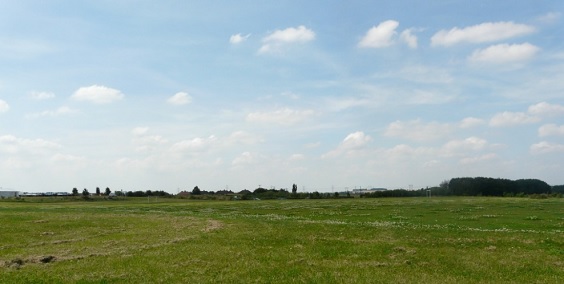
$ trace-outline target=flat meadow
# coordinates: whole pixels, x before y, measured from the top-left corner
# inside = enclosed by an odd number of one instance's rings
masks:
[[[564,283],[564,198],[536,199],[522,198],[466,197],[411,198],[291,200],[213,201],[178,199],[132,198],[113,200],[86,201],[27,197],[24,201],[0,200],[0,283]]]

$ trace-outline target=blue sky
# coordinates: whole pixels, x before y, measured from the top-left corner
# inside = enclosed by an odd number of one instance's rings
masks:
[[[262,187],[289,188],[296,182],[303,191],[325,191],[372,187],[401,188],[434,186],[453,177],[480,176],[507,178],[538,178],[554,185],[564,183],[564,4],[558,1],[317,1],[2,1],[0,15],[0,187],[24,191],[70,191],[73,187],[90,189],[109,187],[114,190],[190,190],[197,185],[204,190],[238,190]]]

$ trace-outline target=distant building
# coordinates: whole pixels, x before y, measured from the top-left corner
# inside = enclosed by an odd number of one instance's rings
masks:
[[[0,191],[0,197],[5,198],[15,198],[20,197],[20,192],[18,191]]]
[[[352,190],[352,194],[358,195],[375,192],[378,191],[385,191],[388,189],[384,188],[373,188],[369,189],[357,188],[359,189],[354,189]]]

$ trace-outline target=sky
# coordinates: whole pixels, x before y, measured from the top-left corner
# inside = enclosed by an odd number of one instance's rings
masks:
[[[455,177],[538,178],[552,185],[564,184],[564,3],[560,1],[356,1],[244,1],[102,1],[0,1],[0,188],[27,192],[70,191],[74,188],[125,190],[162,190],[172,193],[197,187],[207,191],[265,188],[291,188],[295,182],[299,190],[328,192],[374,187],[415,189],[433,186]]]

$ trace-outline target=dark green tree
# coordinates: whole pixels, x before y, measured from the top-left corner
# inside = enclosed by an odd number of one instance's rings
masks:
[[[198,186],[195,186],[192,191],[192,194],[195,195],[200,195],[201,193],[201,191]]]
[[[90,195],[88,190],[85,188],[84,188],[82,193],[83,197],[88,197]]]
[[[106,187],[105,191],[105,195],[107,196],[110,195],[111,191],[109,187]]]
[[[77,196],[78,194],[78,190],[76,187],[72,189],[72,194],[73,196]]]
[[[292,186],[292,194],[296,194],[297,192],[297,186],[298,185],[294,184]]]
[[[96,195],[99,196],[101,192],[100,193],[100,188],[98,187],[96,187]]]

